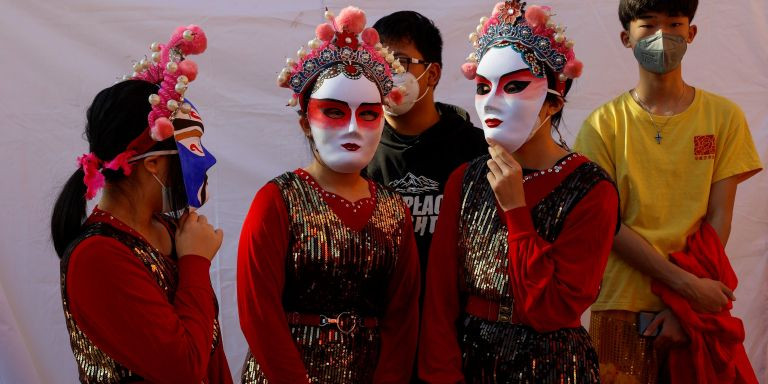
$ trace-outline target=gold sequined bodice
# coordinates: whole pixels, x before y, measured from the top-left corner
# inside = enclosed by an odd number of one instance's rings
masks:
[[[305,313],[333,315],[346,311],[352,311],[364,316],[382,316],[386,305],[386,289],[397,262],[404,225],[404,206],[399,196],[383,188],[376,188],[376,207],[369,222],[359,231],[350,230],[325,202],[319,193],[294,173],[287,173],[275,179],[290,215],[290,246],[286,261],[286,279],[283,301],[285,311]]]
[[[459,283],[463,293],[507,305],[511,303],[512,297],[509,291],[508,262],[507,255],[508,251],[507,228],[497,211],[494,194],[486,178],[487,170],[485,163],[488,157],[482,157],[470,163],[465,172],[462,190],[459,220],[459,260],[460,272]]]
[[[387,289],[397,263],[404,232],[411,229],[405,222],[407,208],[398,194],[381,187],[376,188],[376,206],[368,223],[360,231],[350,230],[322,198],[321,194],[293,172],[283,174],[272,181],[278,186],[290,217],[289,230],[290,236],[288,253],[286,257],[286,281],[283,296],[283,304],[285,312],[334,316],[345,311],[364,317],[383,317],[388,300]],[[336,327],[289,324],[290,331],[307,371],[310,383],[371,384],[379,356],[380,336],[378,328],[359,327],[349,334],[341,333]],[[258,363],[249,352],[240,378],[242,383],[268,383]]]
[[[461,320],[460,344],[462,351],[462,365],[465,381],[471,384],[561,382],[595,383],[599,381],[597,357],[586,331],[582,328],[565,328],[552,332],[540,333],[528,326],[507,321],[491,321],[465,313]],[[488,170],[486,163],[489,157],[485,156],[471,162],[465,172],[462,188],[459,223],[459,283],[463,296],[477,296],[507,307],[512,307],[508,270],[508,229],[497,209],[495,196],[486,177]],[[570,212],[598,182],[611,179],[595,164],[587,161],[570,167],[563,174],[562,181],[531,207],[530,213],[537,235],[549,243],[555,243]]]

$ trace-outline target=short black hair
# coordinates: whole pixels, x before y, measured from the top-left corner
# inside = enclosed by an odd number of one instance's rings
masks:
[[[443,42],[440,31],[435,25],[433,21],[415,11],[399,11],[393,13],[378,20],[373,26],[379,34],[382,41],[397,42],[412,42],[426,61],[437,63],[442,66],[442,52]]]
[[[650,12],[656,12],[665,13],[671,16],[684,16],[688,18],[689,22],[693,20],[698,6],[698,0],[620,0],[618,12],[619,18],[625,30],[629,30],[629,26],[631,22],[637,19],[643,14]]]

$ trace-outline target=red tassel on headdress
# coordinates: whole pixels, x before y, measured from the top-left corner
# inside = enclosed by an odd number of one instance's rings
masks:
[[[112,160],[104,164],[104,168],[112,170],[121,170],[125,176],[129,176],[132,172],[132,166],[129,161],[132,157],[136,155],[136,151],[128,150],[118,155]]]
[[[96,194],[105,184],[105,179],[103,175],[100,171],[101,160],[93,153],[89,153],[81,156],[77,159],[79,167],[83,169],[85,175],[84,176],[83,181],[87,188],[85,196],[87,200],[94,198]]]

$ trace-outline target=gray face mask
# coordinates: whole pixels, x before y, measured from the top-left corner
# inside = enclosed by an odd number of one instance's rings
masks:
[[[667,73],[677,68],[680,64],[687,49],[687,42],[685,38],[678,35],[662,33],[659,29],[655,34],[644,38],[638,41],[634,48],[634,56],[641,66],[652,73],[661,74]]]
[[[162,200],[162,213],[170,213],[172,210],[170,201],[171,201],[170,191],[160,179],[154,174],[151,174],[161,186]]]

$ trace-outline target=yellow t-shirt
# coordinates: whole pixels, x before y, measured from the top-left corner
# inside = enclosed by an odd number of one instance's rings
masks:
[[[619,191],[622,222],[642,236],[658,251],[664,255],[684,249],[686,237],[698,230],[699,223],[706,215],[711,186],[714,182],[736,175],[741,175],[741,182],[762,168],[744,114],[737,105],[723,97],[697,89],[692,104],[684,112],[670,117],[653,115],[653,119],[661,131],[661,144],[657,143],[657,131],[648,115],[627,92],[595,110],[585,121],[576,139],[575,149],[603,167],[615,180]],[[650,278],[631,267],[613,253],[608,260],[598,300],[592,305],[592,310],[658,311],[664,308],[662,301],[650,291]]]

